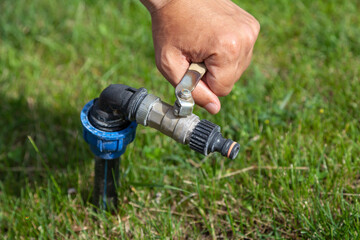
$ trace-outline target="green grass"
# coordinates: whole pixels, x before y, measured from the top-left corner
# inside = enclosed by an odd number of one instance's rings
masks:
[[[360,108],[360,5],[358,1],[238,1],[239,5],[254,15],[261,22],[261,32],[255,48],[253,62],[230,95],[221,99],[223,108],[217,116],[211,116],[198,107],[194,112],[220,125],[226,137],[236,138],[243,147],[235,162],[216,155],[205,157],[192,152],[154,130],[139,126],[136,139],[128,148],[122,159],[119,195],[121,202],[117,214],[95,213],[90,203],[93,181],[93,156],[82,138],[79,114],[85,103],[97,96],[110,83],[125,83],[134,87],[145,87],[169,103],[174,102],[173,89],[156,70],[152,44],[150,15],[138,1],[114,1],[69,0],[63,1],[33,0],[2,0],[0,5],[0,235],[6,239],[74,239],[113,238],[208,239],[216,238],[281,239],[285,238],[322,239],[358,239],[360,231],[360,131],[359,126]],[[68,188],[75,188],[78,193],[68,195]]]

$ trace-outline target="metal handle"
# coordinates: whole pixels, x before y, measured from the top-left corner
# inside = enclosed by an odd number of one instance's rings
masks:
[[[206,66],[202,63],[192,63],[178,85],[177,85],[175,89],[176,101],[174,105],[174,115],[181,117],[185,117],[192,114],[193,108],[195,103],[191,93],[193,91],[200,80],[204,75],[206,71]]]

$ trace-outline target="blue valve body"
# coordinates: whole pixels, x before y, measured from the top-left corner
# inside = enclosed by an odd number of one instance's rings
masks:
[[[110,132],[102,131],[94,127],[90,122],[88,118],[89,111],[93,105],[93,99],[84,106],[81,112],[81,120],[83,128],[83,136],[86,142],[89,144],[92,151],[96,156],[102,159],[114,159],[119,157],[126,151],[126,146],[134,140],[136,132],[137,123],[134,121],[126,128],[120,131],[114,132]]]

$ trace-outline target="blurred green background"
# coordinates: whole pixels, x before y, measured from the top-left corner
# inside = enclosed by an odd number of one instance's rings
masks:
[[[202,109],[196,108],[195,113],[220,125],[226,137],[238,140],[242,147],[239,157],[233,162],[216,155],[202,157],[154,130],[139,126],[136,139],[128,148],[122,159],[119,195],[121,202],[119,210],[115,215],[95,212],[89,202],[93,184],[93,156],[82,138],[79,114],[85,103],[98,96],[102,89],[112,83],[124,83],[137,88],[144,87],[167,102],[174,102],[173,89],[156,69],[152,43],[150,14],[137,0],[114,1],[71,0],[59,1],[37,0],[1,0],[0,6],[0,235],[6,239],[98,239],[147,239],[152,238],[189,239],[251,239],[270,238],[359,239],[360,158],[359,136],[360,20],[360,1],[284,1],[236,1],[238,5],[254,15],[261,23],[261,31],[255,47],[252,63],[229,96],[221,98],[222,110],[215,116],[211,116]],[[76,188],[76,194],[67,194],[70,188]]]

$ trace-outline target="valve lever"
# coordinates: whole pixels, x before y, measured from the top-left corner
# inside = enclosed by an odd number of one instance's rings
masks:
[[[174,115],[180,117],[185,117],[191,115],[192,113],[195,102],[192,96],[192,92],[200,80],[204,75],[206,71],[206,66],[202,63],[192,63],[178,85],[176,86],[175,91],[176,100],[174,106]]]

